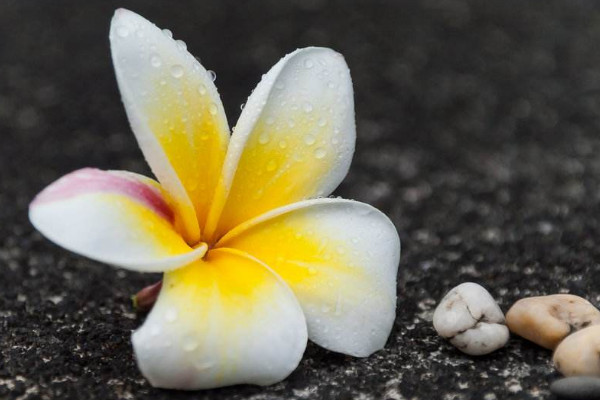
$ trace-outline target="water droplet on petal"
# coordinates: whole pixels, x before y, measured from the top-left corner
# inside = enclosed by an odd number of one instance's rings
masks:
[[[194,367],[199,371],[203,371],[212,368],[214,364],[211,362],[206,362],[196,361],[198,362],[194,362]]]
[[[164,35],[170,38],[173,38],[173,33],[168,29],[163,29],[162,31]]]
[[[269,142],[270,141],[270,137],[269,137],[268,133],[264,132],[260,134],[258,138],[258,142],[261,144],[265,144]]]
[[[209,113],[212,115],[216,115],[218,110],[216,105],[215,103],[211,103],[209,107]]]
[[[180,78],[183,76],[184,72],[183,67],[180,65],[176,64],[172,66],[171,65],[170,72],[171,70],[171,75],[175,78]]]
[[[315,158],[319,159],[323,159],[326,155],[326,153],[327,153],[325,149],[321,147],[320,147],[316,149],[314,153]]]
[[[303,110],[307,113],[308,113],[312,112],[313,108],[312,104],[308,102],[303,105]]]
[[[327,123],[327,120],[324,118],[320,118],[318,122],[318,126],[320,127],[324,127]]]
[[[200,84],[198,88],[198,90],[199,94],[203,96],[204,95],[206,94],[207,90],[206,86],[204,84]]]
[[[128,36],[129,34],[130,33],[128,28],[124,26],[119,26],[116,28],[116,32],[119,37],[124,38]]]
[[[150,335],[155,337],[159,335],[161,332],[161,328],[158,326],[152,326],[150,329]]]
[[[152,56],[151,54],[150,61],[151,65],[156,68],[160,67],[162,65],[162,61],[160,56],[157,54],[153,54]]]
[[[307,134],[304,138],[304,141],[306,145],[310,145],[309,146],[314,144],[316,140],[315,136],[311,134]]]
[[[211,70],[206,71],[208,72],[210,79],[214,82],[216,79],[216,75],[215,71]]]
[[[182,347],[184,351],[189,352],[191,352],[198,348],[198,343],[194,338],[190,337],[184,339]]]
[[[188,48],[187,47],[186,43],[182,40],[176,40],[176,44],[179,50],[184,51]]]
[[[287,142],[285,140],[281,140],[278,144],[281,149],[285,149],[287,146]]]
[[[243,110],[245,105],[245,103],[242,103],[240,106],[240,110]]]
[[[304,67],[308,69],[312,68],[314,65],[314,61],[313,63],[312,59],[309,58],[304,61]]]
[[[266,170],[270,172],[275,170],[277,167],[276,161],[272,160],[270,161],[269,161],[266,167]]]
[[[165,314],[165,320],[169,322],[173,322],[176,320],[177,320],[178,315],[177,310],[173,309],[169,309]]]

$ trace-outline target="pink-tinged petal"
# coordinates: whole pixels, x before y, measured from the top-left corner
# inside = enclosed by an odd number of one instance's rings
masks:
[[[132,173],[120,171],[104,171],[87,168],[66,175],[43,190],[31,203],[29,214],[31,222],[42,234],[55,243],[72,251],[95,260],[139,271],[155,272],[175,269],[202,257],[206,251],[206,244],[193,249],[188,246],[176,229],[174,214],[158,183],[148,178]]]

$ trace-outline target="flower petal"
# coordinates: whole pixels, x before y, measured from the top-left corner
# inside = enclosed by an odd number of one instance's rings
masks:
[[[169,31],[165,33],[144,18],[128,10],[118,9],[112,21],[110,36],[113,61],[120,90],[131,125],[140,146],[154,173],[163,186],[176,201],[176,205],[185,222],[186,238],[190,243],[198,240],[200,236],[198,222],[203,226],[222,166],[229,139],[229,128],[219,96],[210,75],[186,49],[183,42],[173,40]]]
[[[165,274],[162,291],[156,304],[142,327],[135,331],[132,338],[139,368],[153,386],[165,388],[188,389],[203,389],[245,383],[268,385],[282,380],[296,368],[305,349],[307,338],[306,324],[301,308],[290,289],[264,265],[241,252],[229,249],[219,249],[209,252],[204,260],[200,260],[184,268]]]
[[[206,235],[217,237],[240,223],[271,209],[297,201],[309,198],[329,195],[344,178],[348,170],[354,150],[355,136],[353,93],[349,70],[342,56],[332,50],[324,48],[306,48],[291,53],[278,62],[263,78],[247,101],[233,134],[226,158],[221,182],[209,215]]]
[[[219,241],[217,246],[239,249],[247,252],[271,267],[294,291],[301,304],[307,320],[310,340],[328,349],[356,356],[366,356],[382,348],[388,337],[395,318],[396,298],[396,280],[400,251],[400,241],[395,227],[386,216],[371,206],[354,201],[337,199],[317,199],[300,202],[274,210],[238,226]]]
[[[190,248],[173,227],[174,216],[157,182],[137,174],[120,171],[104,171],[87,168],[66,175],[43,190],[30,204],[29,217],[33,225],[50,240],[65,248],[95,260],[137,271],[158,272],[180,267],[202,257],[206,251],[205,243],[196,249]]]

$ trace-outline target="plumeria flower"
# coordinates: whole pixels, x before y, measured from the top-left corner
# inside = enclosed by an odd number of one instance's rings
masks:
[[[355,135],[352,82],[343,56],[326,48],[303,48],[285,56],[266,74],[250,96],[231,137],[224,111],[211,75],[168,30],[163,31],[135,13],[120,8],[111,22],[110,41],[117,79],[131,127],[157,181],[131,172],[84,169],[68,174],[42,191],[30,205],[30,218],[35,227],[49,239],[70,250],[99,261],[135,271],[164,273],[161,293],[143,325],[131,335],[139,369],[154,387],[198,389],[245,383],[268,385],[286,378],[298,365],[309,339],[326,349],[362,358],[384,347],[395,318],[397,271],[401,246],[395,227],[385,215],[365,203],[328,197],[347,173],[354,149]]]

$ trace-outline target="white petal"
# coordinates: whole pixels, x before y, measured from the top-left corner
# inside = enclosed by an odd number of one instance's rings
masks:
[[[369,205],[355,201],[336,199],[318,199],[299,202],[271,211],[241,225],[231,231],[217,243],[217,247],[234,248],[247,252],[271,267],[291,288],[299,299],[307,320],[310,339],[328,349],[356,356],[367,356],[383,347],[389,335],[395,318],[396,298],[396,281],[400,252],[400,241],[395,227],[385,215]]]
[[[229,129],[220,99],[209,73],[201,65],[185,48],[182,42],[177,42],[146,19],[128,10],[120,9],[115,12],[110,31],[112,57],[119,86],[132,129],[145,156],[158,180],[176,201],[177,212],[182,218],[188,243],[196,242],[200,236],[198,221],[203,224],[218,180],[229,138]]]
[[[346,176],[354,150],[355,140],[354,108],[352,84],[348,67],[340,54],[325,48],[307,48],[298,50],[286,56],[273,67],[263,78],[247,101],[232,136],[225,161],[222,179],[205,228],[207,235],[219,236],[240,223],[274,208],[305,199],[329,195]]]
[[[280,381],[290,374],[297,366],[305,349],[307,339],[306,324],[300,306],[289,288],[265,266],[243,253],[232,250],[215,250],[209,252],[205,259],[165,275],[159,299],[142,327],[135,331],[132,338],[138,364],[145,377],[156,387],[192,390],[211,388],[244,383],[267,385]]]
[[[178,268],[202,257],[206,251],[206,244],[192,250],[176,231],[173,225],[174,220],[173,213],[158,184],[150,179],[136,174],[120,171],[104,171],[88,168],[73,172],[56,181],[39,194],[30,205],[29,218],[33,225],[50,240],[67,249],[95,260],[138,271],[157,272]]]

